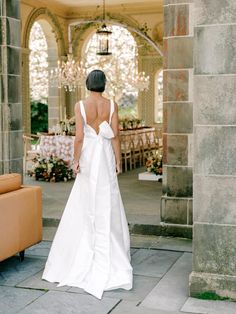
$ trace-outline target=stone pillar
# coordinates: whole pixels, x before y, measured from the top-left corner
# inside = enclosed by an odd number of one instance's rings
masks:
[[[147,91],[139,92],[138,105],[138,116],[139,118],[144,120],[146,125],[151,126],[153,125],[155,121],[154,122],[155,115],[154,117],[155,97],[155,77],[157,72],[161,67],[162,69],[162,57],[161,57],[154,55],[148,55],[144,56],[140,56],[139,59],[139,72],[145,71],[143,72],[150,77],[150,83],[149,88]]]
[[[192,230],[192,184],[193,180],[192,175],[192,139],[193,125],[192,114],[193,106],[192,91],[193,69],[193,32],[192,17],[193,5],[190,0],[165,0],[164,3],[164,62],[163,83],[164,87],[163,96],[163,138],[164,154],[163,159],[164,163],[163,184],[163,194],[161,206],[161,221],[168,226],[174,227],[176,231],[176,235],[187,236],[191,236]]]
[[[1,29],[0,43],[1,47],[1,79],[0,92],[1,96],[0,101],[0,113],[1,117],[0,128],[0,173],[17,172],[22,174],[23,162],[22,123],[21,85],[21,45],[20,40],[21,36],[20,9],[20,1],[14,0],[2,0],[0,9]]]
[[[194,236],[193,271],[190,277],[190,295],[196,296],[206,291],[210,291],[218,295],[236,300],[236,173],[236,108],[235,104],[236,94],[236,50],[235,46],[236,26],[236,0],[228,0],[224,1],[218,0],[196,0],[195,5],[195,32],[194,53],[195,57],[194,96],[194,160],[195,160],[193,181],[194,185]]]
[[[30,134],[31,132],[31,114],[30,101],[29,72],[29,56],[30,50],[26,48],[22,48],[22,106],[23,112],[22,110],[23,116],[23,120],[22,118],[23,126],[23,132],[26,133]]]
[[[57,86],[55,87],[51,86],[50,82],[49,82],[48,103],[48,127],[51,128],[52,126],[57,124],[60,120],[64,119],[65,115],[64,108],[63,96],[64,92],[63,90],[59,90]],[[58,56],[58,52],[56,48],[48,48],[48,69],[50,74],[51,69],[56,68],[57,66]]]

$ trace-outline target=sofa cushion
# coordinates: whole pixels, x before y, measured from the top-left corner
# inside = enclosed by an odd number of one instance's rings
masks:
[[[0,175],[0,194],[1,194],[17,190],[21,188],[21,175],[17,173],[10,173],[12,174],[8,174]]]

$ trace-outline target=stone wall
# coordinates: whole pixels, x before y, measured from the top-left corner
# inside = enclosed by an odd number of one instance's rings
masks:
[[[22,173],[23,164],[22,161],[23,152],[22,133],[22,115],[21,92],[21,58],[20,39],[21,35],[20,12],[20,1],[14,0],[2,0],[0,9],[0,19],[1,25],[0,42],[1,48],[0,52],[1,64],[0,89],[1,99],[0,110],[1,114],[0,127],[0,173],[17,172]]]
[[[161,221],[167,224],[178,224],[180,228],[188,229],[191,234],[192,214],[192,142],[193,122],[192,117],[193,105],[192,101],[193,61],[193,34],[192,15],[193,5],[191,1],[171,0],[164,0],[164,63],[163,82],[164,86],[163,105],[163,135],[164,157],[163,192],[162,202]]]
[[[218,295],[236,300],[236,185],[236,107],[235,103],[236,95],[236,48],[235,44],[236,24],[236,0],[208,0],[196,0],[195,5],[195,38],[194,53],[195,57],[194,96],[194,158],[195,162],[193,182],[194,186],[194,240],[193,271],[190,277],[190,292],[193,297],[205,291],[212,291]]]

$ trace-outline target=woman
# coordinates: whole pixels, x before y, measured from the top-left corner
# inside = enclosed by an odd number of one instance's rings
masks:
[[[128,227],[123,205],[120,194],[117,177],[120,172],[120,145],[118,131],[118,109],[117,104],[103,97],[102,94],[105,89],[106,79],[105,74],[99,70],[94,70],[87,76],[86,85],[91,95],[83,102],[81,101],[75,105],[76,127],[76,133],[74,145],[74,170],[77,174],[76,179],[51,247],[42,278],[51,282],[59,282],[58,286],[68,285],[82,288],[87,292],[101,299],[104,291],[119,288],[130,290],[132,286],[132,268],[130,264],[130,241]]]

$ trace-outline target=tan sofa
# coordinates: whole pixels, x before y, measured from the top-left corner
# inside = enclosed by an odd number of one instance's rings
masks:
[[[17,253],[20,253],[20,260],[24,260],[24,250],[29,247],[41,241],[42,239],[42,195],[41,188],[37,186],[21,186],[21,178],[20,174],[12,173],[13,174],[0,175],[0,261],[12,256]]]

